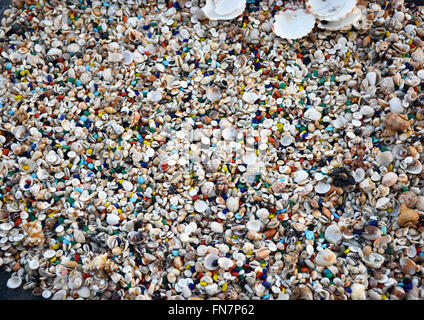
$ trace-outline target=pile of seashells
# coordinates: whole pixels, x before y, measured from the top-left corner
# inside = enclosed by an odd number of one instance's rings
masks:
[[[93,1],[20,0],[4,11],[0,33],[0,272],[11,272],[7,287],[29,289],[34,295],[56,300],[93,299],[158,299],[365,300],[424,300],[424,68],[424,7],[406,7],[402,1],[307,0],[296,5],[282,0],[190,0],[125,0]]]

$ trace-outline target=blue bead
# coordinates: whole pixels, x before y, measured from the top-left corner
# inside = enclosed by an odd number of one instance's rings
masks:
[[[370,222],[370,225],[373,226],[377,226],[378,224],[378,222],[374,220]]]
[[[192,290],[194,289],[194,285],[195,284],[191,283],[187,286]]]

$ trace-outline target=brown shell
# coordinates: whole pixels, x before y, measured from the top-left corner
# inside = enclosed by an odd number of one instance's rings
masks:
[[[413,192],[411,191],[406,191],[401,194],[398,199],[400,203],[405,203],[408,208],[412,208],[416,203],[418,198],[417,199],[417,195]]]
[[[398,131],[403,131],[407,129],[411,128],[411,124],[408,120],[408,116],[403,114],[393,113],[388,113],[385,120],[385,129],[382,135],[383,136],[392,136]]]
[[[409,209],[405,203],[401,203],[400,213],[398,217],[398,222],[399,226],[403,227],[415,225],[418,221],[419,217],[418,213],[414,210],[413,209]]]

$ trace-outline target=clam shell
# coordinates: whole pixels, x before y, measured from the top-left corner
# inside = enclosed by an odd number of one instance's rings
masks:
[[[196,200],[194,204],[194,208],[197,212],[202,213],[206,211],[207,209],[207,203],[205,201],[201,200]]]
[[[325,239],[329,242],[337,244],[341,242],[343,238],[343,236],[341,232],[339,227],[337,225],[333,224],[333,225],[328,226],[325,232]]]
[[[318,27],[322,29],[330,30],[331,31],[335,31],[345,29],[349,27],[361,18],[361,10],[357,8],[354,8],[349,14],[339,20],[331,21],[322,20],[318,23]]]
[[[257,217],[262,220],[263,220],[267,219],[269,215],[269,211],[265,208],[262,208],[256,211],[256,213]]]
[[[205,268],[209,270],[214,270],[218,269],[218,261],[220,257],[217,255],[213,253],[209,253],[205,258],[204,263]]]
[[[207,99],[211,101],[212,102],[218,101],[222,96],[220,88],[216,86],[211,86],[213,87],[209,87],[206,91],[206,95]]]
[[[15,289],[21,286],[22,282],[22,278],[19,276],[14,275],[10,278],[9,278],[6,284],[9,289]]]
[[[336,262],[336,258],[337,258],[334,252],[333,252],[327,248],[325,248],[325,249],[319,252],[315,258],[315,263],[320,266],[325,266],[327,267],[332,265]]]
[[[232,260],[228,258],[224,257],[222,257],[218,259],[218,262],[217,262],[220,269],[227,270],[233,266],[234,264]]]
[[[332,21],[336,21],[341,19],[347,16],[356,6],[357,0],[306,0],[306,8],[314,15],[320,20]]]
[[[296,9],[287,8],[287,9],[279,12],[275,17],[275,21],[272,27],[273,32],[278,36],[287,39],[296,39],[301,38],[305,36],[310,33],[315,25],[315,17],[310,13],[306,10],[302,9]]]
[[[15,136],[16,140],[20,141],[24,141],[27,140],[29,133],[29,131],[27,127],[20,125],[15,127],[14,127],[11,129],[11,133]]]
[[[211,20],[229,20],[233,19],[242,14],[245,8],[246,4],[246,0],[236,0],[232,1],[222,0],[206,0],[206,4],[201,10],[206,17]]]
[[[131,51],[127,50],[126,50],[122,52],[123,60],[123,64],[128,65],[132,63],[134,59],[133,54]]]
[[[314,189],[317,193],[321,194],[325,194],[326,193],[331,189],[331,185],[325,182],[320,182],[316,185],[315,185]]]
[[[60,290],[59,290],[55,293],[51,299],[52,300],[65,300],[67,296],[67,291],[66,289],[62,289]]]
[[[247,222],[246,226],[247,230],[252,231],[259,232],[261,230],[262,226],[262,222],[258,220],[251,220]]]
[[[285,146],[286,147],[290,145],[295,142],[295,138],[293,136],[289,135],[283,135],[280,140],[281,145]]]

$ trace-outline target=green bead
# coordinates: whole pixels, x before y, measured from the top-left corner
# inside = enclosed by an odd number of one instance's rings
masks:
[[[402,191],[408,191],[408,187],[404,186],[402,187]]]

